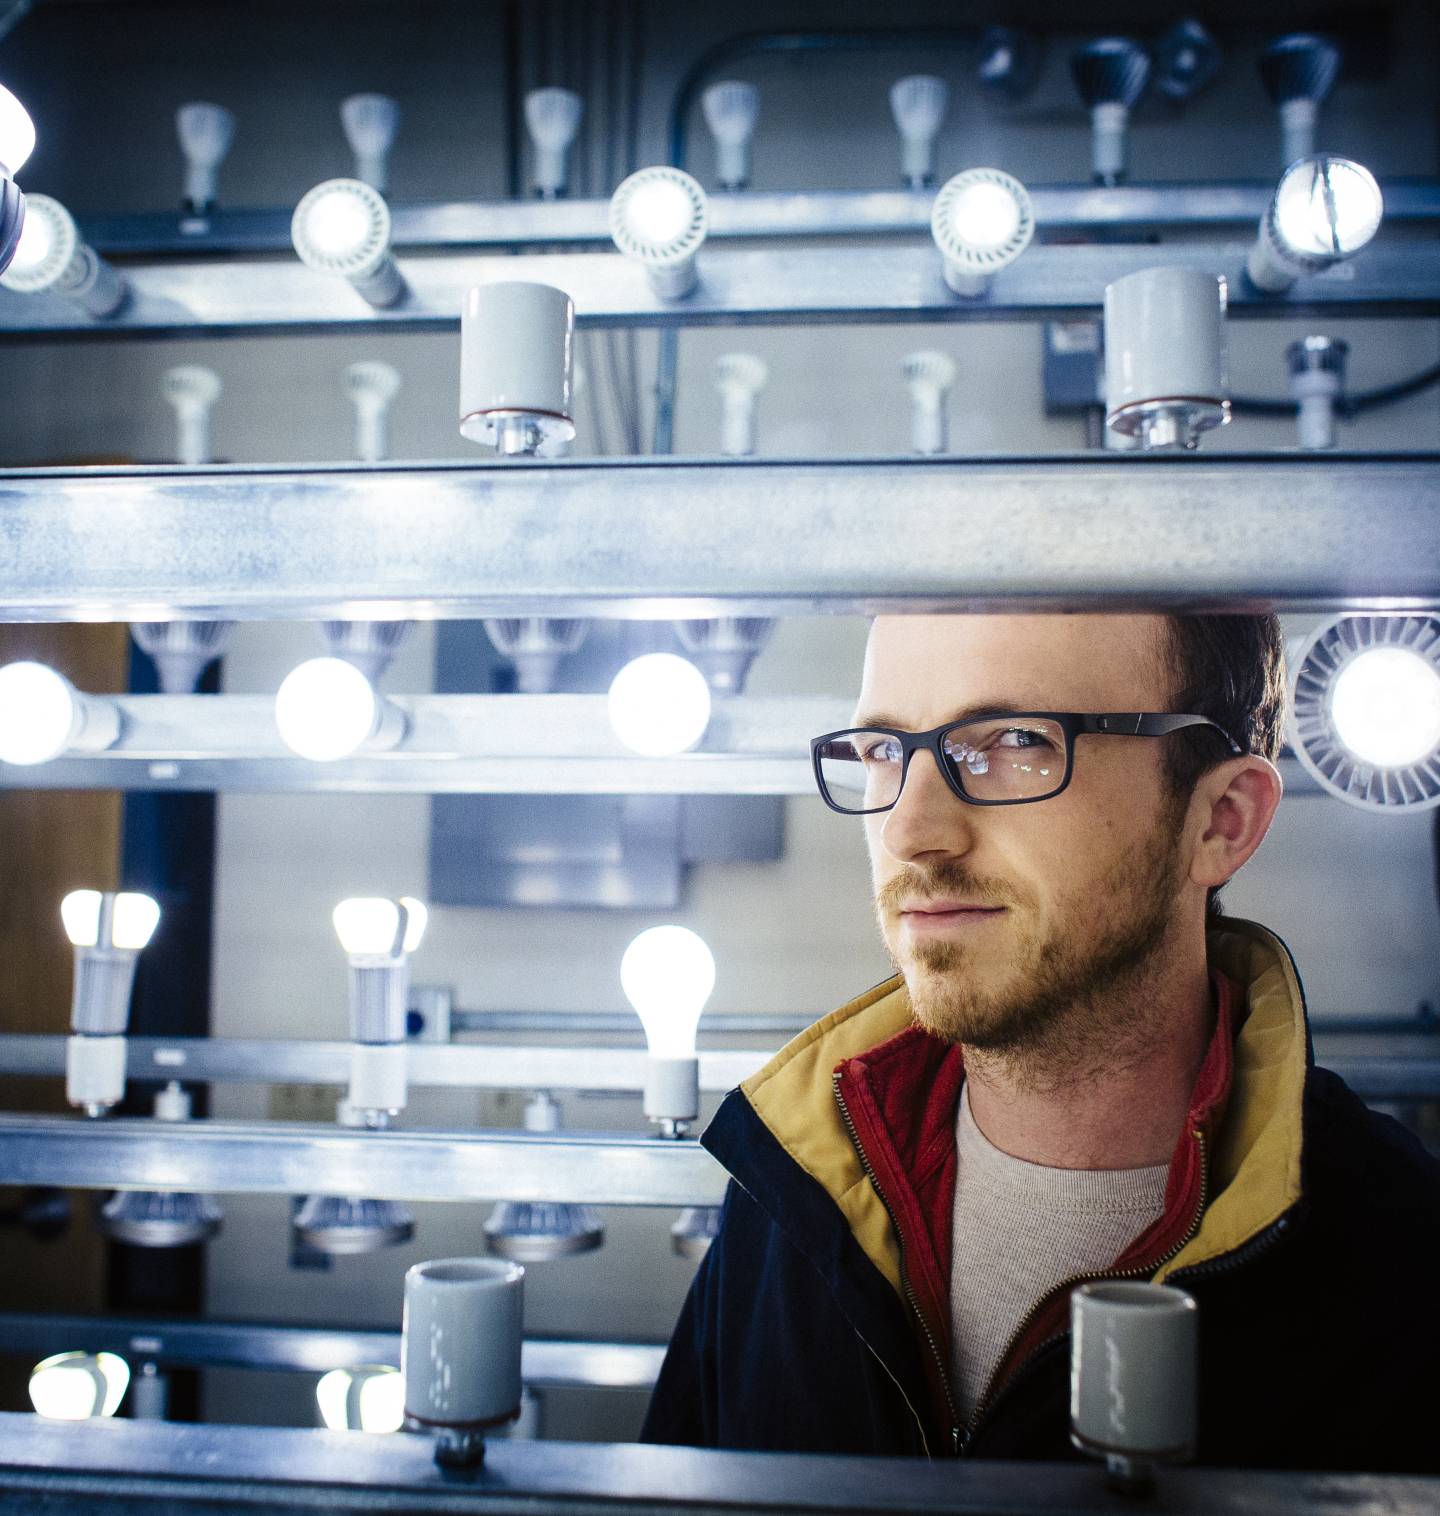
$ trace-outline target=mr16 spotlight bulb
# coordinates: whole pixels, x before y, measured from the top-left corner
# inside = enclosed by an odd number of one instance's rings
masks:
[[[708,202],[700,183],[679,169],[662,165],[643,169],[623,180],[610,198],[610,233],[617,247],[628,258],[643,265],[654,292],[663,299],[679,299],[692,292],[698,282],[697,255],[708,231]]]
[[[974,168],[950,178],[937,194],[932,210],[931,235],[942,257],[944,281],[954,293],[971,299],[984,294],[995,274],[1019,258],[1034,237],[1035,221],[1030,197],[1020,181],[996,168]]]

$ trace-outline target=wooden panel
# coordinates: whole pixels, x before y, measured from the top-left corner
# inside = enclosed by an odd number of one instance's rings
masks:
[[[114,792],[51,792],[0,791],[0,1028],[7,1032],[64,1033],[68,1028],[73,956],[60,924],[58,906],[65,893],[77,887],[116,888],[118,880],[123,813],[121,796]],[[72,1222],[63,1238],[45,1243],[9,1226],[0,1231],[0,1266],[10,1299],[21,1309],[67,1312],[100,1311],[104,1304],[105,1244],[90,1222],[94,1195],[78,1192],[71,1194]],[[119,693],[127,686],[128,629],[118,625],[0,625],[0,664],[25,657],[50,663],[86,692]],[[12,1111],[66,1111],[62,1080],[0,1078],[0,1108]],[[0,1410],[28,1410],[27,1365],[0,1356]],[[20,1192],[0,1186],[0,1207],[15,1203]]]

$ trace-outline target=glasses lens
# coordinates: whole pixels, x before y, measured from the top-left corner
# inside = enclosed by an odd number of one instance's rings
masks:
[[[838,808],[854,812],[876,810],[892,805],[899,796],[903,763],[899,739],[882,731],[854,730],[826,740],[819,745],[817,766],[820,782],[829,801]]]
[[[952,772],[965,794],[981,801],[1034,800],[1052,794],[1063,785],[1066,765],[1066,741],[1063,729],[1052,720],[1030,717],[999,717],[957,726],[946,733],[942,743]]]

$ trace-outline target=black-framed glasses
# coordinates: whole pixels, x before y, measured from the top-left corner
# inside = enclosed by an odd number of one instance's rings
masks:
[[[884,727],[853,728],[825,734],[811,741],[812,764],[821,795],[831,808],[844,814],[860,815],[888,811],[898,802],[913,753],[928,749],[954,792],[964,802],[977,805],[1013,805],[1053,798],[1066,788],[1072,775],[1074,743],[1078,735],[1161,736],[1187,728],[1206,727],[1218,732],[1235,756],[1245,751],[1223,727],[1203,715],[1171,713],[1075,713],[998,711],[981,713],[919,733]]]

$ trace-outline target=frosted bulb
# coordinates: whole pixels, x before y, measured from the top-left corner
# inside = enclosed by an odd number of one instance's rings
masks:
[[[694,664],[672,653],[658,653],[639,656],[620,669],[609,689],[608,706],[610,723],[618,739],[632,750],[646,756],[667,756],[687,751],[699,742],[708,724],[711,710],[711,693],[704,676]]]
[[[1379,185],[1364,167],[1345,159],[1317,158],[1297,162],[1285,173],[1275,194],[1274,221],[1280,240],[1287,249],[1301,255],[1342,258],[1362,249],[1377,232],[1384,208]]]
[[[30,1398],[37,1414],[52,1419],[77,1420],[114,1416],[128,1386],[130,1374],[127,1362],[117,1355],[104,1352],[92,1355],[76,1351],[58,1354],[43,1361],[32,1370],[29,1383]]]
[[[408,954],[413,953],[419,946],[424,936],[428,922],[428,908],[415,897],[400,897],[399,903],[406,909],[407,919],[403,943],[403,951]]]
[[[61,904],[62,921],[69,940],[75,947],[94,947],[98,944],[99,925],[102,897],[98,890],[77,890],[66,895]]]
[[[236,117],[222,106],[206,103],[189,103],[178,108],[176,121],[182,152],[186,160],[185,202],[197,210],[207,208],[216,198],[219,166],[227,155],[235,135]]]
[[[358,750],[376,730],[379,712],[378,697],[363,673],[344,660],[322,656],[299,664],[282,682],[275,700],[275,717],[283,742],[300,756],[316,761],[330,761],[348,756]]]
[[[716,969],[712,953],[701,937],[686,928],[665,924],[641,931],[628,946],[621,962],[621,985],[644,1028],[649,1053],[656,1058],[693,1058],[698,1021],[714,987]]]
[[[1331,698],[1331,712],[1338,737],[1361,761],[1381,767],[1397,767],[1418,763],[1440,749],[1440,670],[1420,655],[1403,648],[1375,648],[1360,654],[1344,667],[1336,680]]]
[[[36,138],[32,120],[18,98],[4,86],[0,86],[0,170],[8,177],[16,176],[34,150]]]
[[[388,183],[387,160],[399,129],[400,110],[396,100],[381,94],[363,93],[349,97],[342,102],[340,109],[343,130],[356,161],[356,178],[383,193]]]
[[[132,892],[120,892],[115,899],[113,930],[113,944],[117,949],[139,951],[147,946],[159,921],[161,908],[149,895]]]
[[[347,954],[361,956],[397,956],[404,951],[400,907],[395,900],[376,897],[356,897],[342,901],[335,907],[332,919],[338,938]]]
[[[136,892],[122,892],[115,895],[108,942],[101,944],[100,936],[103,895],[96,890],[77,890],[66,895],[61,904],[62,921],[71,944],[81,948],[105,947],[138,952],[147,946],[158,924],[161,914],[159,905],[150,896]]]
[[[65,752],[81,720],[78,697],[69,681],[48,666],[23,660],[0,668],[0,761],[16,765],[33,765],[50,761]]]
[[[326,1427],[338,1431],[361,1431],[373,1433],[393,1433],[400,1429],[404,1416],[404,1378],[398,1370],[389,1365],[362,1365],[351,1369],[335,1369],[322,1376],[316,1387],[317,1404]]]

